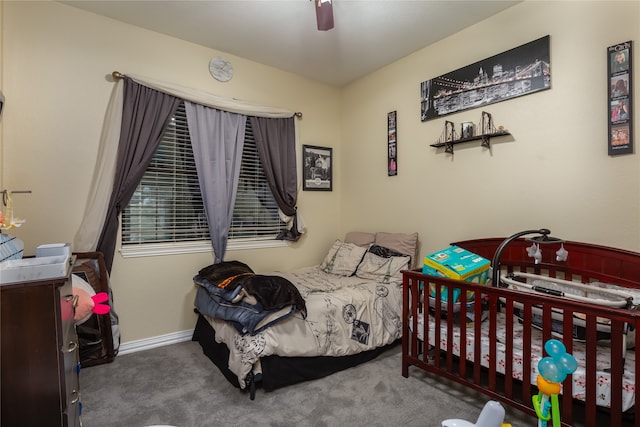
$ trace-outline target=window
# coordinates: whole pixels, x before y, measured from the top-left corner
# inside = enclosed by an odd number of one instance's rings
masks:
[[[194,244],[198,242],[207,242],[202,248],[211,249],[209,233],[191,146],[184,103],[181,103],[166,128],[159,146],[129,204],[122,212],[122,241],[123,251],[129,248],[152,244]],[[233,247],[232,241],[254,242],[258,240],[272,240],[284,227],[284,223],[279,219],[278,208],[268,185],[259,159],[250,121],[247,120],[240,176],[229,236],[229,248]]]

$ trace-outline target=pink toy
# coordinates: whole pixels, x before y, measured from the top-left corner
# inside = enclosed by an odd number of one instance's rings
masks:
[[[86,281],[74,274],[72,278],[73,293],[76,298],[75,307],[75,319],[77,324],[81,324],[87,321],[93,313],[100,315],[106,314],[110,312],[110,306],[107,304],[108,300],[108,294],[105,292],[96,293],[92,287]]]

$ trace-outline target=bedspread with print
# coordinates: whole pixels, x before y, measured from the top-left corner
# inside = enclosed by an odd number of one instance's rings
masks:
[[[262,357],[273,355],[292,357],[337,356],[351,355],[392,343],[402,336],[402,289],[400,280],[388,283],[353,276],[345,277],[323,272],[319,267],[314,266],[287,273],[276,273],[294,283],[306,303],[307,311],[306,319],[298,312],[284,320],[254,335],[242,335],[227,322],[206,316],[216,332],[216,338],[225,343],[230,350],[229,369],[237,375],[241,387],[245,388],[245,378]]]

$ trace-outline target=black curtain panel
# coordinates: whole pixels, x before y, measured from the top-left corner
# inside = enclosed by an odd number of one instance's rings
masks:
[[[295,139],[295,128],[294,117],[286,118],[267,118],[251,116],[250,118],[258,153],[268,182],[277,204],[281,211],[286,215],[293,218],[293,223],[290,229],[279,234],[276,239],[298,241],[301,235],[298,231],[296,218],[297,208],[297,177]]]
[[[104,254],[106,266],[110,273],[112,267],[119,224],[118,218],[122,208],[127,206],[159,144],[167,122],[177,107],[181,100],[171,95],[166,94],[139,84],[128,77],[124,77],[122,123],[113,188],[103,228],[98,241],[97,250]]]

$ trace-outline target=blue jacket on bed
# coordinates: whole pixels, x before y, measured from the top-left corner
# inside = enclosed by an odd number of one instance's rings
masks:
[[[230,290],[224,289],[212,284],[207,280],[198,275],[194,277],[194,281],[198,286],[195,302],[196,309],[202,314],[227,321],[231,324],[242,334],[247,334],[254,335],[269,327],[275,323],[285,319],[291,315],[296,311],[296,305],[290,305],[290,309],[288,313],[278,316],[258,328],[258,326],[267,316],[272,315],[281,310],[265,310],[259,302],[252,304],[242,301],[234,303],[232,302],[239,292],[240,288]]]

